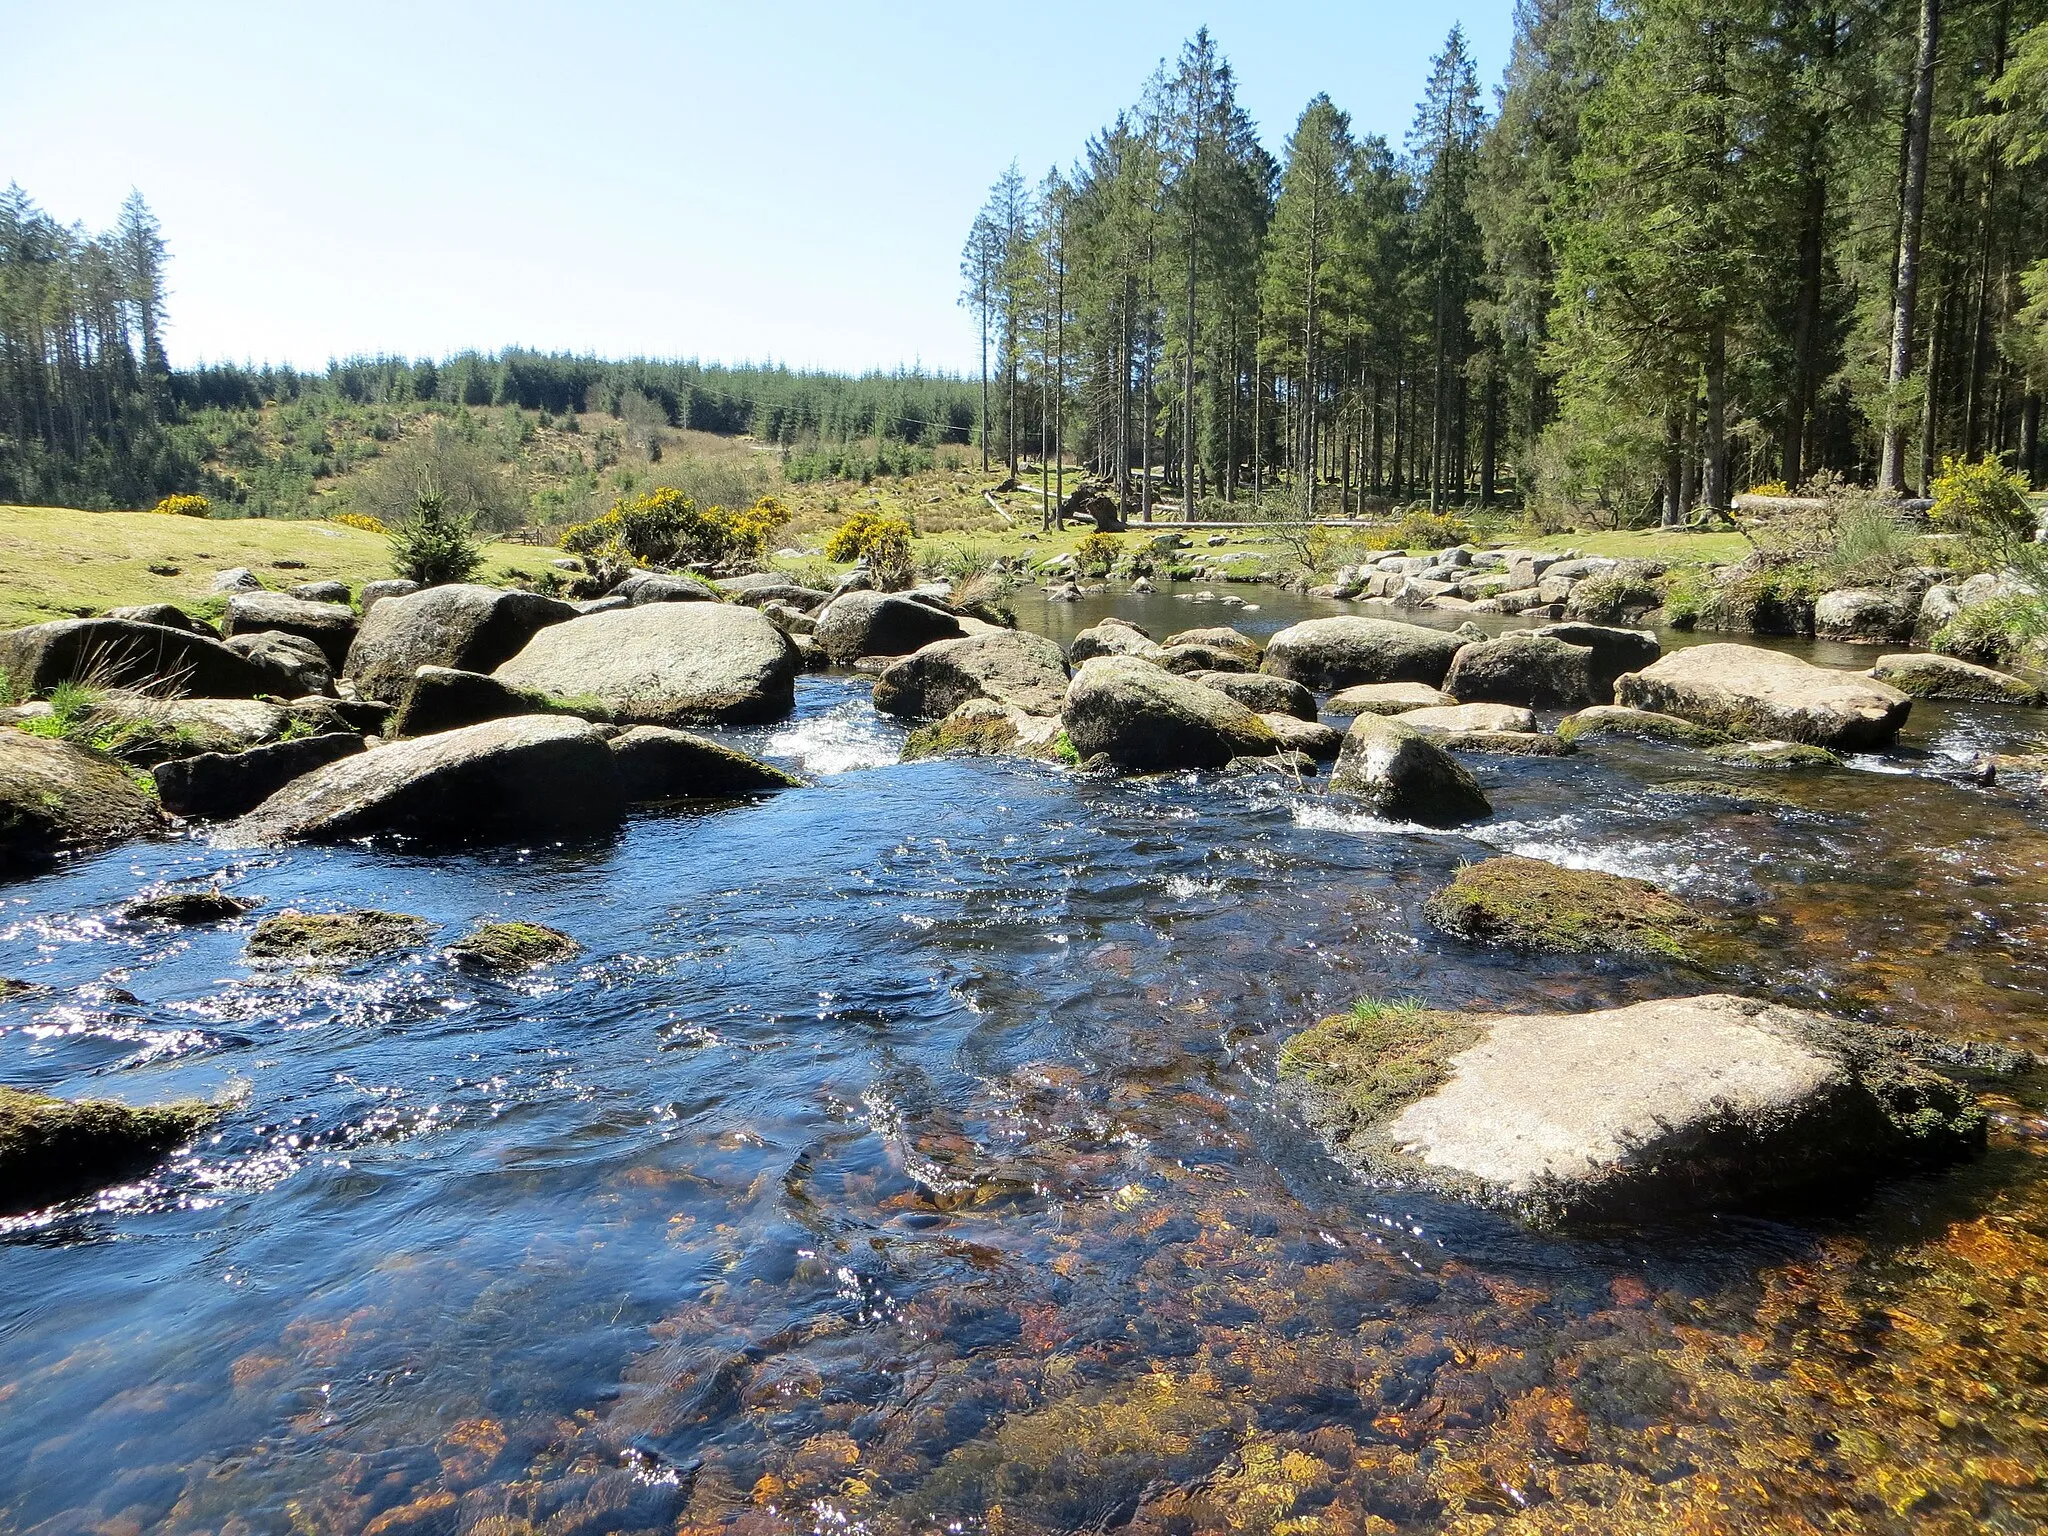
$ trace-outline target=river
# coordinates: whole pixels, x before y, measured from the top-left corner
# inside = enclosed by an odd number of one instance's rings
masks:
[[[2036,798],[1955,774],[1972,753],[2031,742],[2037,713],[1918,704],[1898,751],[1821,774],[1751,776],[1783,805],[1698,790],[1733,773],[1669,746],[1606,743],[1569,758],[1472,758],[1497,815],[1461,833],[1391,825],[1276,779],[1105,781],[1019,761],[894,762],[904,731],[868,706],[864,679],[810,676],[789,722],[719,735],[815,777],[816,788],[707,810],[635,816],[617,835],[574,845],[432,854],[355,847],[220,851],[200,837],[130,845],[0,889],[0,971],[52,990],[0,1004],[0,1081],[74,1095],[231,1097],[221,1128],[146,1180],[0,1226],[0,1530],[46,1532],[402,1533],[1252,1531],[1714,1530],[2037,1531],[2048,1518],[2048,1094],[2028,1079],[1996,1092],[1990,1156],[1808,1223],[1738,1220],[1566,1237],[1343,1173],[1274,1094],[1274,1056],[1290,1031],[1365,994],[1501,1009],[1579,1008],[1719,988],[2047,1051],[2048,833]],[[1457,865],[1495,850],[1658,879],[1739,924],[1743,942],[1701,974],[1654,962],[1491,954],[1433,935],[1419,909]],[[279,908],[364,905],[428,916],[447,942],[481,919],[544,921],[584,942],[581,961],[504,983],[469,975],[428,949],[331,977],[253,968],[241,958],[251,920],[194,930],[124,924],[118,905],[148,885],[206,877]],[[1161,630],[1229,623],[1256,635],[1339,605],[1243,586],[1256,611],[1127,593],[1062,604],[1020,593],[1019,618],[1062,639],[1111,610]],[[1871,649],[1785,644],[1826,664],[1868,664]]]

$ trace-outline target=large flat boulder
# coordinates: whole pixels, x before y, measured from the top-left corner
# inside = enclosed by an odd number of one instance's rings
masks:
[[[163,698],[114,689],[93,698],[89,716],[99,750],[138,767],[151,767],[160,762],[207,752],[237,752],[279,739],[295,717],[293,711],[261,699]]]
[[[1537,729],[1535,717],[1530,709],[1507,704],[1481,702],[1425,708],[1406,712],[1397,717],[1406,726],[1437,735],[1446,735],[1473,732],[1501,732],[1530,733]]]
[[[1427,734],[1396,718],[1360,713],[1346,733],[1330,781],[1330,790],[1360,799],[1382,816],[1429,826],[1455,826],[1491,815],[1492,805],[1472,775]]]
[[[1336,691],[1324,702],[1323,711],[1328,714],[1347,717],[1361,714],[1398,715],[1422,708],[1444,706],[1453,702],[1445,692],[1431,685],[1407,682],[1356,685]]]
[[[737,605],[707,602],[661,602],[586,616],[540,630],[516,656],[494,670],[498,681],[566,700],[595,699],[622,721],[673,725],[697,722],[758,723],[781,718],[792,710],[799,656],[787,637],[759,612]]]
[[[40,693],[66,682],[88,682],[101,687],[169,687],[189,695],[245,699],[273,689],[275,677],[219,641],[188,629],[107,618],[52,621],[0,634],[0,664],[17,690]]]
[[[228,600],[223,632],[226,638],[268,632],[297,636],[317,645],[333,669],[340,669],[345,663],[358,629],[357,617],[345,602],[311,601],[285,594],[266,592],[232,594]]]
[[[421,666],[388,724],[391,737],[417,737],[498,719],[551,712],[549,696],[538,690],[513,686],[491,675],[435,666]]]
[[[577,617],[572,605],[533,593],[469,584],[450,584],[382,598],[367,610],[343,673],[364,696],[391,702],[400,700],[421,665],[435,665],[476,672],[490,672],[514,656],[541,630]]]
[[[1534,708],[1573,708],[1597,702],[1590,647],[1573,644],[1556,637],[1513,631],[1498,638],[1466,644],[1456,654],[1443,684],[1444,691],[1461,704],[1485,702]]]
[[[1874,680],[1917,698],[2039,707],[2048,703],[2048,693],[2024,678],[1952,657],[1920,653],[1881,656],[1867,674]]]
[[[39,867],[60,855],[91,850],[158,830],[162,822],[156,804],[122,769],[107,760],[63,742],[36,737],[15,729],[0,728],[0,873],[14,874]]]
[[[1266,756],[1279,749],[1272,728],[1253,711],[1226,695],[1146,661],[1112,655],[1085,662],[1069,685],[1061,714],[1069,739],[1083,760],[1105,755],[1115,767],[1132,772],[1158,772],[1189,768],[1221,768],[1235,758]]]
[[[1038,715],[1055,715],[1061,710],[1070,673],[1061,647],[1050,638],[1024,631],[998,630],[954,640],[937,641],[890,665],[876,681],[873,698],[876,709],[899,716],[934,718],[946,716],[969,698],[989,698]]]
[[[903,596],[867,591],[851,591],[834,598],[816,617],[815,640],[829,658],[838,665],[850,665],[863,656],[907,656],[939,640],[960,638],[968,630],[956,616]]]
[[[1653,1218],[1690,1210],[1802,1204],[1857,1192],[1881,1173],[1930,1167],[1974,1155],[1984,1145],[1984,1118],[1967,1088],[1916,1063],[1879,1033],[1817,1015],[1723,994],[1711,994],[1574,1014],[1462,1016],[1367,1008],[1326,1021],[1288,1042],[1281,1070],[1304,1089],[1311,1119],[1342,1158],[1381,1173],[1407,1174],[1446,1192],[1542,1221]]]
[[[1617,681],[1617,700],[1624,706],[1681,717],[1737,737],[1796,741],[1840,751],[1888,747],[1905,723],[1912,702],[1906,693],[1860,674],[1821,668],[1781,653],[1733,643],[1712,643],[1674,651],[1642,671],[1624,675]]]
[[[390,832],[432,842],[548,836],[599,829],[616,823],[625,804],[605,731],[584,721],[556,716],[532,716],[496,721],[388,745],[329,764],[297,778],[225,830],[227,841],[244,844],[286,841],[337,842]]]
[[[1398,621],[1347,615],[1306,621],[1278,631],[1269,639],[1261,669],[1319,691],[1346,689],[1358,684],[1406,682],[1441,685],[1458,651],[1468,642],[1468,637]]]
[[[234,752],[207,752],[158,764],[152,771],[162,808],[181,817],[209,820],[228,819],[249,812],[291,782],[326,765],[366,750],[362,736],[334,733],[274,742]]]

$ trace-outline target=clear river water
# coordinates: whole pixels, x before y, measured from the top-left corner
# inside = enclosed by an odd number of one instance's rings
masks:
[[[1725,988],[1939,1033],[2048,1050],[2048,811],[2024,788],[1963,782],[1963,761],[2031,742],[2045,722],[2022,710],[1918,704],[1899,750],[1831,772],[1749,776],[1776,801],[1715,789],[1735,772],[1673,747],[1605,743],[1564,759],[1470,757],[1497,815],[1456,834],[1387,823],[1278,778],[1106,781],[1020,761],[895,762],[904,728],[871,710],[864,678],[807,676],[791,721],[719,735],[813,777],[815,787],[749,802],[637,816],[613,837],[566,845],[431,853],[374,847],[217,850],[202,836],[130,845],[0,889],[0,971],[51,990],[0,1004],[0,1081],[72,1095],[229,1098],[221,1126],[143,1181],[0,1224],[0,1531],[120,1533],[978,1532],[2039,1531],[2048,1513],[2048,1089],[2027,1078],[1994,1090],[1990,1155],[1804,1224],[1740,1219],[1566,1237],[1354,1177],[1323,1156],[1273,1086],[1286,1035],[1362,995],[1536,1011]],[[1742,938],[1709,966],[1497,954],[1434,935],[1419,908],[1460,862],[1503,850],[1660,880],[1729,919]],[[242,955],[251,920],[194,930],[124,923],[118,906],[146,886],[206,878],[280,908],[370,906],[432,918],[436,945],[333,976],[251,966]],[[1063,639],[1112,610],[1162,631],[1225,622],[1257,635],[1336,605],[1246,586],[1255,611],[1124,593],[1066,605],[1020,594],[1020,620]],[[480,919],[552,923],[585,944],[580,962],[503,982],[458,971],[438,949]],[[1823,664],[1869,665],[1870,648],[1792,646]]]

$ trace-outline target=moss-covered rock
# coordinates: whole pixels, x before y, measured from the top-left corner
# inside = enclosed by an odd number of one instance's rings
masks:
[[[1780,793],[1751,784],[1741,784],[1725,780],[1697,778],[1683,778],[1662,781],[1652,786],[1657,792],[1686,798],[1723,802],[1731,808],[1747,812],[1772,811],[1795,807],[1796,803]]]
[[[251,935],[246,952],[250,958],[313,965],[347,965],[422,944],[432,934],[434,925],[424,917],[365,909],[326,913],[285,912],[262,920]]]
[[[1424,913],[1442,931],[1469,941],[1564,953],[1612,953],[1686,959],[1686,936],[1700,926],[1703,918],[1685,903],[1648,882],[1599,871],[1570,869],[1539,860],[1509,854],[1462,867],[1450,883],[1427,900]]]
[[[193,1100],[140,1108],[105,1100],[73,1101],[0,1086],[0,1212],[29,1210],[122,1179],[146,1168],[217,1118],[220,1107]]]
[[[0,876],[33,870],[64,854],[95,849],[119,840],[159,830],[162,824],[156,803],[117,764],[62,741],[44,739],[15,730],[0,729]]]
[[[916,729],[906,738],[900,758],[905,762],[944,757],[1021,757],[1078,762],[1078,756],[1056,718],[1031,715],[1011,705],[979,697],[965,701],[944,718]]]
[[[1707,748],[1706,755],[1718,762],[1733,766],[1776,771],[1801,771],[1843,766],[1843,759],[1826,749],[1804,743],[1773,740],[1769,741],[1734,742]]]
[[[1574,742],[1605,735],[1699,747],[1723,744],[1726,739],[1720,732],[1667,714],[1617,705],[1597,705],[1568,716],[1559,723],[1557,733],[1560,738]]]
[[[530,922],[514,921],[484,924],[448,948],[450,956],[467,968],[497,971],[528,970],[573,959],[583,951],[577,940],[555,928]]]
[[[132,921],[159,921],[181,925],[198,925],[230,920],[245,914],[260,905],[256,899],[234,896],[217,888],[154,891],[129,902],[122,910],[122,915]]]

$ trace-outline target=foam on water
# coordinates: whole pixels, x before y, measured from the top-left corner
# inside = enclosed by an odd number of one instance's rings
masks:
[[[879,717],[867,703],[850,698],[820,715],[800,720],[768,737],[762,748],[763,757],[793,763],[806,775],[823,778],[893,764],[899,760],[904,732]]]

